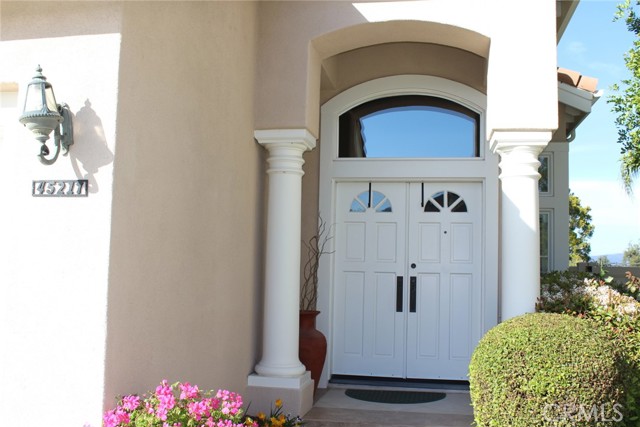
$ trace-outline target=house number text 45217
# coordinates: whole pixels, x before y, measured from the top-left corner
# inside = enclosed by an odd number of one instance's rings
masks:
[[[32,195],[35,197],[88,197],[88,180],[84,179],[79,180],[33,180]]]

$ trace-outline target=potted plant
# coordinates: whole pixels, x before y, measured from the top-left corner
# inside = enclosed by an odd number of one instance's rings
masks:
[[[317,311],[318,285],[318,271],[321,255],[331,253],[327,250],[332,237],[330,233],[330,228],[319,214],[317,231],[308,241],[303,243],[307,251],[307,259],[303,271],[303,281],[300,292],[300,322],[299,355],[300,360],[311,373],[311,377],[314,381],[314,396],[317,389],[326,356],[327,343],[324,335],[316,329],[316,317],[321,313]]]

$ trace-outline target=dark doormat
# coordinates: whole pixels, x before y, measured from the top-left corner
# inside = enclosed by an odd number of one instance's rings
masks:
[[[370,402],[393,404],[413,404],[433,402],[444,399],[447,395],[444,393],[412,391],[382,390],[347,389],[345,393],[347,396],[355,399]]]

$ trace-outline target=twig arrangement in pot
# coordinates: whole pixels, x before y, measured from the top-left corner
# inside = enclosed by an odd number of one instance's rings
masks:
[[[303,273],[303,283],[301,287],[300,300],[300,310],[305,311],[315,311],[317,306],[318,290],[318,270],[321,256],[325,254],[329,254],[333,252],[328,250],[329,245],[333,237],[330,233],[330,228],[320,215],[318,215],[318,226],[317,233],[310,238],[308,242],[302,242],[307,251],[307,260],[304,266]]]
[[[318,295],[318,271],[320,259],[322,255],[331,253],[329,249],[332,237],[330,231],[331,227],[318,214],[318,230],[308,241],[303,243],[307,251],[307,260],[304,267],[300,298],[300,321],[299,354],[300,360],[311,373],[311,377],[314,381],[314,396],[317,389],[326,356],[327,343],[324,335],[316,329],[316,318],[320,312],[316,310]]]

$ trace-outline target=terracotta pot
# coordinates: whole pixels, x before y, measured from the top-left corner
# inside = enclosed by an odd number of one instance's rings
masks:
[[[299,348],[299,359],[311,373],[311,377],[314,381],[314,395],[315,395],[326,358],[327,342],[325,337],[321,332],[316,329],[316,318],[320,312],[318,311],[312,311],[300,310],[300,317]]]

